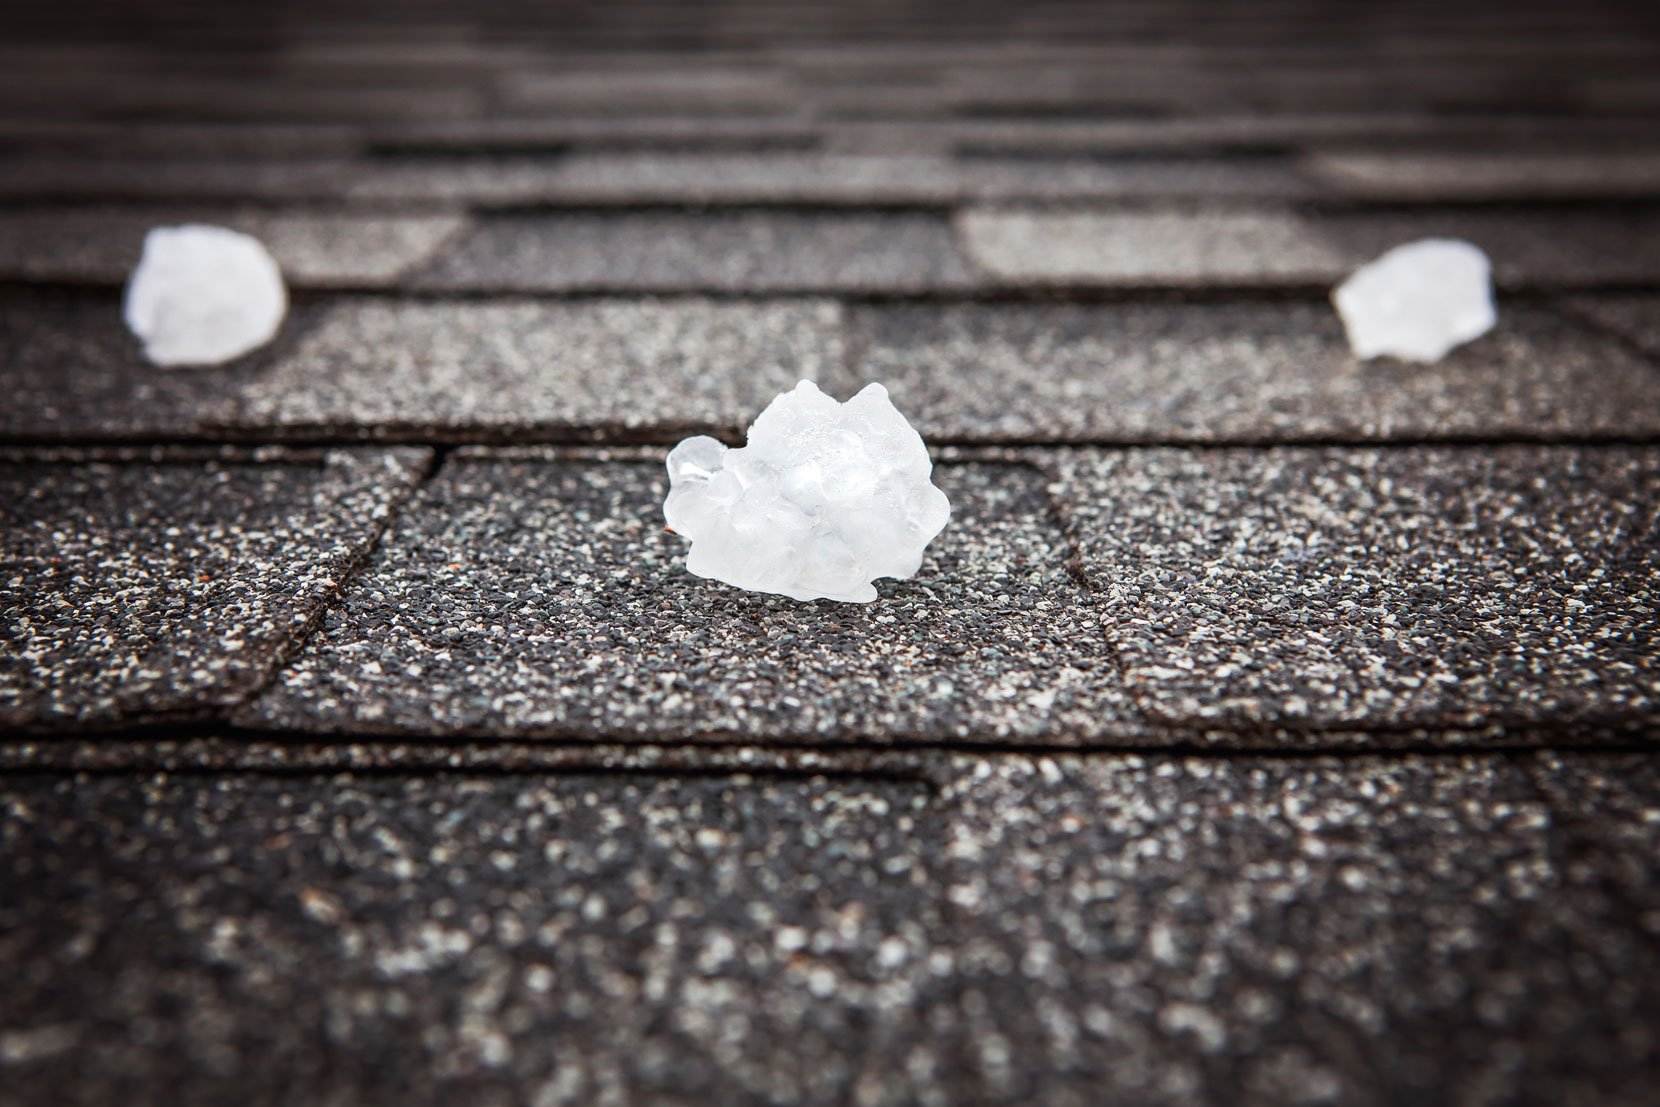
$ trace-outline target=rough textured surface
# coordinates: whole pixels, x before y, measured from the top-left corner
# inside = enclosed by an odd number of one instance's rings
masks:
[[[1322,155],[1309,160],[1306,170],[1344,195],[1379,201],[1441,201],[1627,198],[1649,199],[1660,192],[1660,156],[1652,153],[1618,154],[1512,154],[1476,152],[1429,154],[1409,151],[1389,154],[1349,153]]]
[[[19,971],[0,1000],[0,1065],[18,1102],[103,1103],[130,1087],[167,1088],[174,1103],[206,1104],[278,1087],[285,1102],[509,1103],[535,1087],[537,1103],[656,1102],[837,1103],[859,1098],[902,1103],[905,1089],[944,1076],[913,1003],[930,978],[927,954],[941,914],[915,842],[928,794],[920,786],[877,781],[603,778],[290,780],[259,778],[0,781],[0,873],[6,880],[1,946]],[[108,889],[89,904],[75,888]]]
[[[1500,329],[1447,357],[1433,372],[1387,363],[1361,364],[1351,355],[1329,306],[1297,303],[1224,304],[887,306],[857,308],[849,316],[853,378],[883,381],[926,436],[958,440],[1247,441],[1348,438],[1415,439],[1442,437],[1653,435],[1660,432],[1660,411],[1653,402],[1660,376],[1644,359],[1545,309],[1507,306]]]
[[[176,160],[160,160],[138,172],[130,158],[41,158],[0,162],[0,198],[9,201],[108,201],[112,200],[291,201],[340,199],[347,194],[355,163],[343,158],[313,159],[191,159],[186,152]]]
[[[1220,196],[1286,199],[1304,196],[1307,187],[1284,164],[1229,161],[1064,158],[1022,159],[984,157],[964,160],[899,152],[877,156],[775,152],[733,154],[595,153],[511,159],[418,158],[363,174],[351,190],[355,198],[409,201],[464,201],[476,204],[646,205],[661,204],[939,205],[974,200],[1084,200]]]
[[[973,276],[958,252],[947,220],[935,215],[722,213],[510,216],[483,219],[416,282],[427,288],[544,291],[906,291],[959,288],[973,284]]]
[[[1428,237],[1449,237],[1471,241],[1493,260],[1495,283],[1501,288],[1553,288],[1607,284],[1660,282],[1660,214],[1644,205],[1631,208],[1583,209],[1568,207],[1506,208],[1398,213],[1366,211],[1322,217],[1318,229],[1330,244],[1358,264],[1402,242]]]
[[[842,391],[842,308],[825,300],[782,300],[751,304],[688,300],[593,300],[565,304],[519,300],[417,302],[366,297],[334,300],[312,330],[243,392],[238,420],[248,427],[424,434],[531,433],[595,437],[662,436],[688,427],[728,434],[739,432],[778,391],[810,378]]]
[[[53,438],[195,436],[214,423],[229,420],[235,387],[258,369],[258,360],[210,372],[159,372],[145,361],[139,344],[122,323],[120,295],[113,290],[71,294],[25,290],[0,294],[0,378],[5,382],[6,402],[0,405],[0,434],[14,438]]]
[[[1517,721],[1654,723],[1660,716],[1660,671],[1652,644],[1660,637],[1660,459],[1652,450],[1503,447],[1398,451],[1342,449],[1082,451],[1057,454],[1058,498],[1082,550],[1086,572],[1104,599],[1106,629],[1124,663],[1126,684],[1153,718],[1184,724],[1405,727]]]
[[[3,947],[18,971],[0,1002],[0,1063],[21,1102],[103,1103],[120,1088],[166,1086],[179,1104],[214,1103],[246,1086],[280,1087],[291,1101],[534,1102],[1051,1103],[1390,1103],[1436,1095],[1464,1102],[1646,1102],[1657,1005],[1652,882],[1619,882],[1647,867],[1657,793],[1654,777],[1599,758],[1236,759],[1044,758],[954,759],[940,791],[903,779],[804,777],[32,777],[0,779]],[[1575,794],[1539,790],[1539,772],[1566,786],[1592,784],[1605,809],[1595,825],[1570,817]]]
[[[209,453],[110,455],[105,461],[0,454],[0,727],[10,729],[79,729],[213,711],[252,692],[322,610],[349,568],[366,552],[424,460],[423,451],[330,452],[314,455]]]
[[[1057,740],[1131,729],[1111,655],[1086,594],[1073,583],[1039,472],[1022,466],[945,466],[934,477],[953,504],[953,525],[931,546],[922,572],[908,582],[881,581],[876,604],[830,608],[737,591],[684,573],[684,542],[662,529],[660,506],[667,488],[659,465],[585,464],[478,452],[452,459],[418,498],[304,651],[242,718],[249,723],[310,731],[361,730],[375,733],[700,739],[764,736],[774,741]]]
[[[940,801],[954,814],[941,881],[969,924],[953,977],[970,1046],[965,1081],[993,1087],[998,1101],[1069,1104],[1214,1102],[1387,1104],[1414,1101],[1639,1104],[1650,1094],[1657,1008],[1653,882],[1633,885],[1624,904],[1602,895],[1584,865],[1565,860],[1578,838],[1535,791],[1523,766],[1504,758],[1408,758],[1385,760],[1008,759],[981,763]],[[1651,774],[1618,789],[1624,802],[1607,813],[1597,866],[1632,873],[1654,843],[1644,825],[1660,796]]]
[[[358,6],[143,0],[91,18],[67,5],[11,5],[0,50],[0,321],[1,551],[0,749],[0,1104],[312,1107],[717,1104],[1648,1107],[1660,1082],[1656,601],[1660,243],[1654,174],[1660,62],[1651,3],[1439,5],[735,2]],[[840,397],[878,377],[927,434],[957,514],[918,577],[830,616],[688,579],[661,521],[664,446],[703,430],[732,441],[769,394],[810,374]],[[247,363],[157,380],[120,329],[119,293],[148,227],[226,223],[273,244],[295,290],[291,324]],[[1326,297],[1333,283],[1392,245],[1431,235],[1472,240],[1496,261],[1501,326],[1433,367],[1354,363]],[[320,451],[369,440],[437,448],[373,554],[366,538],[411,479],[411,458],[361,451],[331,469]]]
[[[1342,255],[1324,243],[1308,218],[1283,212],[1053,212],[986,209],[969,211],[958,217],[958,228],[969,256],[996,281],[1020,284],[1151,285],[1155,286],[1321,284],[1344,267]]]
[[[1277,211],[1096,210],[1072,211],[970,209],[957,217],[966,252],[997,282],[1021,285],[1075,285],[1116,287],[1323,287],[1400,242],[1430,237],[1464,238],[1482,248],[1494,261],[1496,282],[1502,287],[1545,287],[1660,280],[1660,223],[1645,209],[1626,213],[1539,208],[1531,211],[1481,210],[1411,213],[1367,212],[1314,214]]]
[[[1573,298],[1567,305],[1570,310],[1622,336],[1656,358],[1660,358],[1660,294],[1650,292],[1621,295],[1604,295]]]
[[[383,286],[394,282],[403,271],[422,262],[464,226],[464,220],[452,215],[386,216],[333,214],[308,211],[217,210],[199,207],[113,208],[41,208],[0,212],[0,278],[115,285],[124,282],[139,257],[143,236],[150,227],[190,220],[211,222],[250,234],[264,242],[275,255],[287,280],[295,286]]]

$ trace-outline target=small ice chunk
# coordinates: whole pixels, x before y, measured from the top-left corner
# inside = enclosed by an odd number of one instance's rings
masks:
[[[130,329],[144,343],[146,356],[156,365],[168,367],[215,365],[232,360],[272,340],[287,310],[287,293],[276,261],[256,238],[226,228],[203,225],[152,228],[146,236],[141,258],[127,286],[123,313]]]
[[[1355,271],[1333,292],[1332,299],[1341,317],[1353,353],[1362,360],[1387,355],[1414,362],[1434,362],[1456,347],[1485,334],[1496,322],[1489,258],[1477,246],[1460,240],[1430,238],[1398,246]]]
[[[877,577],[910,578],[919,569],[925,547],[945,526],[951,510],[945,494],[930,482],[931,462],[922,439],[891,402],[883,385],[871,383],[845,404],[823,394],[812,382],[806,381],[775,398],[750,427],[746,446],[732,450],[709,436],[684,439],[667,457],[671,489],[663,509],[670,528],[692,541],[686,567],[694,574],[753,591],[776,593],[800,600],[874,601],[878,596],[871,582]]]

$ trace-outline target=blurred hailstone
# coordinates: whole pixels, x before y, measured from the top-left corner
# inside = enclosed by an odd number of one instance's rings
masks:
[[[141,258],[126,288],[124,315],[129,328],[143,341],[146,355],[157,366],[172,367],[215,365],[230,361],[271,341],[279,328],[287,308],[287,295],[277,262],[256,238],[225,228],[203,225],[156,227],[147,233]]]
[[[1489,259],[1479,248],[1465,241],[1430,238],[1398,246],[1358,269],[1333,292],[1332,298],[1343,322],[1352,351],[1362,360],[1387,355],[1414,362],[1436,362],[1454,348],[1486,333],[1496,322]]]
[[[871,383],[846,403],[839,403],[806,380],[775,398],[750,427],[746,447],[731,449],[705,435],[683,440],[667,457],[671,489],[664,508],[669,527],[693,542],[686,562],[689,572],[752,591],[776,593],[800,600],[874,601],[878,596],[871,582],[877,577],[910,578],[919,569],[925,547],[944,527],[951,511],[945,494],[930,482],[931,462],[921,437],[891,402],[883,385]]]

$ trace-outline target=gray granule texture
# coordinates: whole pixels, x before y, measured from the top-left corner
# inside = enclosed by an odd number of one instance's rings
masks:
[[[958,1084],[996,1089],[985,1099],[1011,1103],[1228,1103],[1585,1102],[1638,1105],[1651,1098],[1660,1000],[1653,916],[1660,903],[1652,881],[1627,887],[1625,902],[1611,902],[1567,857],[1575,842],[1530,780],[1529,759],[1412,756],[1384,759],[1005,758],[981,762],[939,801],[954,817],[938,878],[962,920],[951,985],[969,1055]],[[1629,787],[1625,807],[1607,813],[1598,864],[1611,871],[1645,866],[1654,835],[1621,838],[1660,802],[1652,771]]]
[[[301,1102],[610,1102],[1098,1104],[1471,1102],[1645,1104],[1650,1096],[1660,973],[1650,919],[1660,907],[1646,869],[1659,793],[1647,764],[1590,757],[1199,758],[1006,755],[941,759],[942,787],[880,777],[579,775],[0,776],[0,931],[15,971],[0,1002],[0,1058],[19,1105],[103,1103],[117,1093],[209,1105],[255,1086]],[[1589,786],[1602,810],[1574,819]]]
[[[5,389],[5,402],[0,405],[0,434],[25,438],[191,436],[229,418],[235,387],[248,377],[254,358],[206,371],[161,371],[144,359],[141,343],[125,327],[119,298],[113,291],[64,294],[27,290],[0,295],[0,385]]]
[[[1112,161],[1092,158],[956,158],[905,152],[881,156],[766,151],[753,153],[685,153],[585,152],[571,155],[459,160],[452,157],[409,158],[360,172],[352,189],[353,198],[421,202],[464,202],[469,204],[666,205],[710,204],[939,205],[970,201],[1137,199],[1206,196],[1287,199],[1307,191],[1285,164],[1188,159]]]
[[[1302,286],[1325,283],[1348,266],[1343,254],[1324,242],[1310,218],[1284,211],[1109,210],[1054,211],[986,208],[966,210],[957,216],[957,225],[968,257],[996,282],[1019,286],[1098,286],[1117,287]]]
[[[927,941],[941,930],[918,839],[928,793],[914,784],[858,781],[583,777],[296,778],[223,776],[211,778],[0,779],[1,928],[14,972],[0,1001],[0,1060],[11,1104],[89,1104],[162,1095],[182,1107],[266,1095],[283,1102],[520,1103],[531,1086],[537,1103],[914,1103],[917,1085],[948,1075],[916,1007],[929,975]]]
[[[970,288],[979,282],[958,250],[948,219],[934,214],[740,212],[565,214],[485,217],[412,281],[421,287],[441,290],[544,291],[899,292]]]
[[[1568,305],[1571,310],[1621,336],[1645,351],[1654,359],[1660,359],[1660,293],[1646,292],[1575,297]],[[1657,377],[1650,378],[1660,382],[1660,360],[1650,362]]]
[[[821,299],[724,304],[705,300],[606,300],[559,303],[520,300],[418,302],[357,296],[330,301],[317,326],[242,393],[238,420],[249,427],[346,431],[350,433],[559,433],[587,438],[652,434],[665,438],[688,428],[736,435],[776,395],[809,378],[844,398],[854,390],[842,381],[842,314],[838,304]]]
[[[140,257],[145,233],[154,226],[193,223],[227,226],[260,239],[272,253],[290,287],[387,287],[408,269],[421,265],[466,224],[459,215],[381,215],[288,209],[232,208],[172,205],[165,207],[64,207],[22,208],[0,212],[0,278],[114,285],[124,284]]]
[[[953,519],[912,580],[876,582],[882,598],[870,605],[808,604],[738,590],[691,576],[683,567],[687,545],[661,523],[667,479],[657,464],[582,464],[519,456],[496,460],[483,450],[451,461],[422,493],[308,646],[242,717],[246,722],[317,732],[680,739],[763,738],[774,741],[1036,740],[1058,742],[1134,729],[1090,598],[1067,572],[1065,546],[1037,471],[1023,466],[947,466],[935,478],[953,501]]]
[[[1660,708],[1660,560],[1660,452],[1643,448],[1497,447],[1491,448],[1060,451],[1056,456],[1056,499],[1069,520],[1137,702],[1160,722],[1187,725],[1397,728],[1495,723],[1652,725]]]
[[[1316,154],[1307,160],[1306,169],[1314,178],[1340,194],[1364,200],[1387,202],[1484,201],[1570,199],[1650,199],[1660,188],[1660,157],[1651,153],[1597,152],[1498,153],[1479,151],[1424,153],[1411,151]]]
[[[869,306],[850,313],[854,379],[884,381],[898,406],[927,434],[956,440],[1273,441],[1354,436],[1377,439],[1475,436],[1640,435],[1660,433],[1660,410],[1653,402],[1660,371],[1616,342],[1537,307],[1504,306],[1497,331],[1452,353],[1432,370],[1387,359],[1361,363],[1350,353],[1337,316],[1326,303],[1256,303],[1230,304]]]
[[[79,729],[210,713],[252,692],[315,616],[374,539],[428,457],[423,450],[296,455],[174,452],[96,460],[33,460],[22,454],[0,458],[0,726],[26,730]]]
[[[1269,207],[1213,210],[1168,206],[1142,209],[969,208],[956,217],[966,253],[996,282],[1018,286],[1085,286],[1120,288],[1315,288],[1332,284],[1394,245],[1426,237],[1452,237],[1472,241],[1493,259],[1495,281],[1500,287],[1544,288],[1660,279],[1660,220],[1647,211],[1586,211],[1545,207],[1519,211],[1504,208],[1408,211],[1300,212]]]

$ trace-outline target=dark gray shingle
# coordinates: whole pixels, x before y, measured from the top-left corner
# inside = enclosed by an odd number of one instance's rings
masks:
[[[1076,451],[1058,454],[1058,499],[1081,546],[1086,571],[1104,599],[1106,628],[1124,664],[1127,684],[1152,718],[1177,724],[1390,729],[1504,723],[1651,725],[1660,717],[1660,677],[1653,646],[1660,628],[1660,450],[1617,448],[1489,447],[1485,448]]]
[[[205,451],[88,455],[11,454],[0,457],[0,725],[9,730],[79,730],[210,713],[256,689],[280,657],[293,647],[367,549],[426,461],[425,450],[311,453]]]
[[[867,742],[949,739],[1065,742],[1132,729],[1108,642],[1085,595],[1068,574],[1065,546],[1036,471],[1022,466],[943,466],[935,475],[953,502],[953,519],[912,581],[878,581],[883,598],[872,605],[802,603],[733,589],[687,574],[684,541],[665,530],[660,509],[667,482],[659,464],[562,462],[534,453],[502,456],[479,450],[451,460],[411,507],[314,639],[243,718],[250,724],[308,731],[560,737]]]

